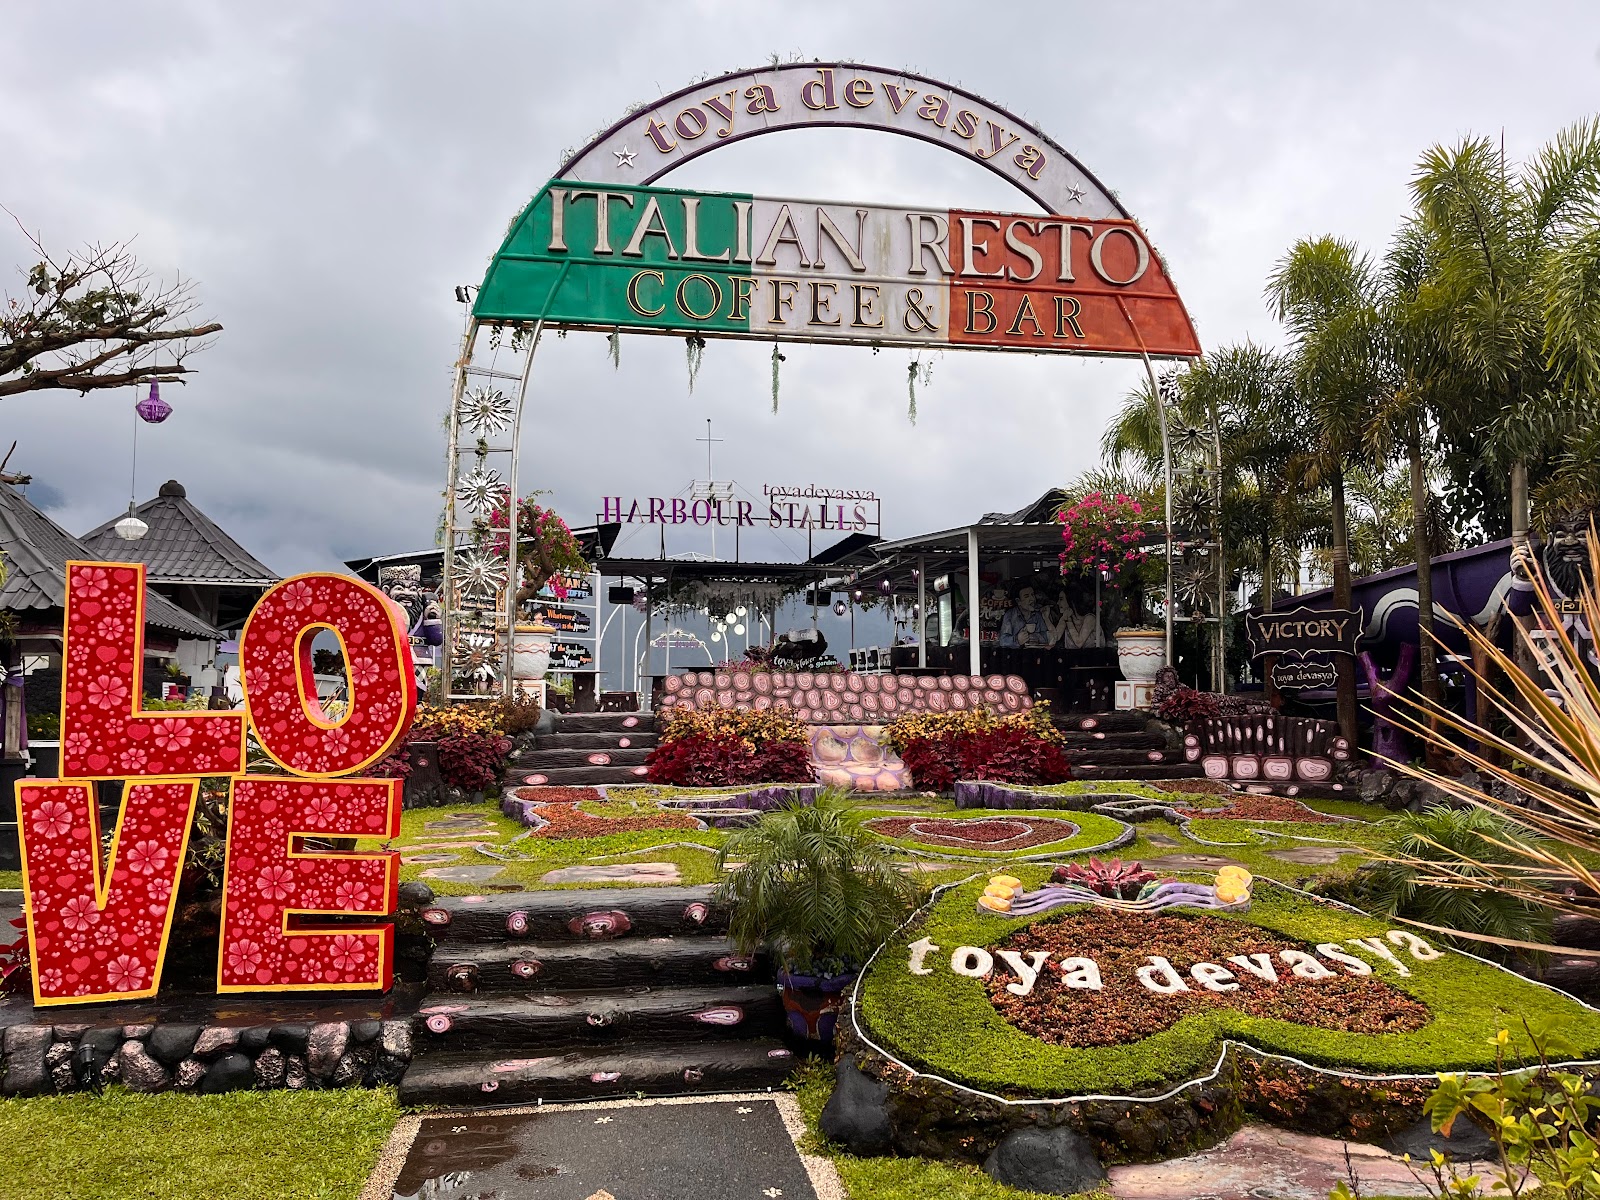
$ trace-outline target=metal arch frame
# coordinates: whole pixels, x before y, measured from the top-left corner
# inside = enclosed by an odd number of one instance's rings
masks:
[[[974,93],[927,76],[862,63],[811,63],[780,64],[769,68],[733,72],[677,90],[613,123],[565,160],[553,180],[577,179],[587,162],[601,153],[614,135],[641,118],[694,93],[734,80],[795,71],[812,72],[827,68],[873,73],[933,85],[950,96],[964,98],[998,114],[1070,165],[1121,218],[1132,217],[1110,190],[1070,152],[1029,122]],[[454,604],[455,508],[459,461],[460,406],[480,325],[469,305],[450,411],[442,609],[444,650],[442,694],[451,695],[456,632]],[[647,186],[714,149],[765,134],[803,128],[860,128],[914,138],[976,162],[1006,181],[1048,213],[1064,207],[1004,171],[990,158],[964,154],[960,147],[917,126],[903,127],[884,123],[808,120],[760,126],[710,141],[681,154],[639,180]],[[514,415],[508,488],[508,550],[502,692],[508,698],[514,686],[512,673],[520,528],[517,491],[521,426],[532,362],[546,323],[542,316],[535,322],[519,384]],[[1139,352],[1156,398],[1162,438],[1165,497],[1166,566],[1164,592],[1166,659],[1171,664],[1173,632],[1172,499],[1173,469],[1165,401],[1141,336]],[[1225,581],[1219,551],[1219,681]],[[567,275],[566,263],[552,286],[545,311]],[[922,605],[918,614],[925,633],[926,607]],[[1217,443],[1219,487],[1221,459]]]

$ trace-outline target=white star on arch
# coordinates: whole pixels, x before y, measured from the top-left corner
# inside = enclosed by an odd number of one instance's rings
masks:
[[[1076,185],[1069,185],[1066,190],[1069,199],[1075,203],[1081,203],[1084,196],[1086,194],[1084,189]]]
[[[632,167],[636,152],[631,150],[625,145],[622,149],[611,152],[618,158],[618,167]]]

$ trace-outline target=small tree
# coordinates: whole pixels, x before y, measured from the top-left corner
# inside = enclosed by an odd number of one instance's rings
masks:
[[[191,373],[185,358],[208,344],[203,339],[222,330],[220,323],[190,324],[196,306],[191,283],[179,279],[169,284],[156,281],[134,256],[129,243],[93,244],[60,260],[48,254],[38,236],[22,230],[39,259],[25,272],[26,287],[20,297],[7,294],[0,316],[0,397],[40,390],[90,391],[124,386],[148,379],[172,379]]]

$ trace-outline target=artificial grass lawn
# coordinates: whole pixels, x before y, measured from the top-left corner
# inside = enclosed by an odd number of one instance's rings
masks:
[[[1391,946],[1413,972],[1402,979],[1386,963],[1375,964],[1375,975],[1428,1005],[1433,1019],[1416,1032],[1366,1035],[1319,1029],[1219,1008],[1189,1015],[1149,1038],[1116,1047],[1067,1048],[1040,1042],[1004,1021],[988,1000],[982,981],[957,975],[935,954],[927,959],[935,973],[918,978],[907,971],[908,943],[927,936],[947,955],[959,945],[991,946],[1034,920],[980,915],[975,906],[982,879],[946,891],[922,921],[890,941],[870,971],[863,990],[861,1014],[878,1042],[931,1072],[993,1092],[1059,1097],[1100,1092],[1144,1093],[1206,1073],[1215,1063],[1221,1040],[1229,1038],[1310,1062],[1368,1073],[1430,1073],[1441,1070],[1480,1070],[1494,1067],[1492,1039],[1498,1027],[1553,1016],[1578,1057],[1600,1057],[1600,1015],[1567,997],[1454,952],[1426,964]],[[1264,884],[1256,889],[1250,914],[1207,913],[1273,930],[1298,943],[1343,942],[1355,937],[1384,936],[1390,923],[1336,909]],[[1018,867],[1014,873],[1034,888],[1046,877],[1042,867]],[[1057,914],[1084,911],[1085,905],[1057,910]],[[1184,916],[1182,908],[1166,910],[1166,915]]]
[[[1093,812],[1071,812],[1064,810],[1010,810],[952,809],[948,811],[929,812],[929,819],[967,820],[1049,818],[1068,821],[1078,826],[1078,832],[1071,837],[1015,850],[984,851],[980,846],[957,847],[921,842],[910,836],[895,838],[879,833],[880,837],[891,845],[915,847],[934,858],[997,860],[1044,855],[1068,856],[1089,851],[1113,841],[1128,828],[1127,823]],[[904,812],[892,809],[865,811],[866,818],[905,816]]]
[[[244,1200],[355,1200],[399,1116],[393,1089],[365,1090],[238,1092],[212,1096],[177,1094],[141,1095],[114,1086],[101,1095],[80,1094],[0,1101],[0,1196],[10,1200]]]
[[[22,886],[22,876],[20,871],[0,871],[0,889],[20,890]]]

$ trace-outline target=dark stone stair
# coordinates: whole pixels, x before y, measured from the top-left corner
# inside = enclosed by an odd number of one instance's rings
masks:
[[[546,771],[567,768],[579,768],[592,766],[631,767],[643,765],[652,748],[636,748],[535,750],[512,758],[509,769]]]
[[[435,993],[464,993],[536,989],[552,991],[644,986],[712,986],[731,983],[747,983],[770,977],[763,956],[748,957],[738,954],[729,940],[715,935],[667,938],[623,939],[610,943],[536,945],[525,941],[438,946],[429,964],[428,985]]]
[[[609,732],[589,732],[536,734],[532,743],[535,751],[556,750],[612,751],[620,749],[652,749],[658,742],[658,736],[654,731],[646,732],[634,730],[624,734]],[[625,741],[629,744],[625,747],[620,744]]]
[[[652,887],[626,890],[600,889],[499,893],[481,897],[438,896],[422,913],[442,951],[468,943],[504,942],[511,939],[545,942],[654,937],[696,933],[719,934],[727,930],[727,912],[711,905],[712,887]]]
[[[1138,766],[1104,765],[1094,762],[1072,759],[1072,768],[1075,779],[1094,779],[1144,781],[1171,779],[1202,778],[1204,773],[1199,765],[1179,762],[1162,764],[1147,764]]]
[[[566,786],[592,786],[637,784],[645,782],[644,763],[657,742],[654,718],[643,713],[557,714],[553,730],[536,735],[532,749],[515,755],[508,765],[508,776],[512,781],[535,785]]]
[[[417,1044],[446,1052],[472,1050],[503,1052],[513,1049],[605,1044],[656,1038],[676,1042],[735,1039],[779,1035],[785,1022],[780,997],[772,985],[736,985],[723,987],[614,989],[588,993],[570,992],[472,996],[460,998],[435,996],[421,1010]]]
[[[612,765],[559,768],[518,768],[514,763],[508,772],[513,783],[541,786],[615,786],[642,785],[648,783],[644,766],[620,767]]]
[[[573,1101],[640,1094],[661,1096],[689,1093],[763,1090],[780,1086],[794,1063],[794,1054],[775,1038],[580,1050],[521,1056],[472,1053],[431,1053],[416,1057],[399,1086],[399,1102],[403,1105],[468,1105],[537,1103],[543,1101]]]
[[[497,1104],[771,1088],[781,1084],[795,1060],[778,1036],[786,1023],[766,956],[740,957],[726,937],[727,913],[711,904],[711,887],[641,887],[510,893],[476,897],[436,897],[421,913],[436,942],[428,970],[429,990],[412,1022],[417,1051],[399,1089],[404,1104]]]

